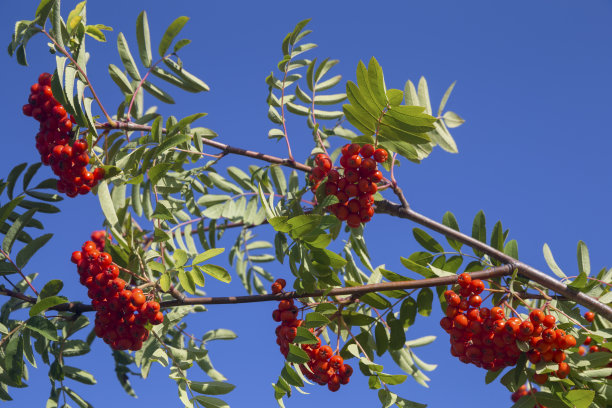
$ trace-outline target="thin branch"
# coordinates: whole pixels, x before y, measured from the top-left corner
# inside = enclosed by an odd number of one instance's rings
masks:
[[[408,219],[419,224],[480,251],[504,263],[514,265],[522,276],[539,284],[597,313],[612,322],[612,308],[581,292],[574,288],[568,286],[546,274],[480,241],[426,217],[418,212],[387,200],[376,201],[376,207],[375,211],[378,213],[384,213],[402,218]]]
[[[33,286],[22,271],[13,261],[10,257],[9,254],[2,249],[0,249],[0,253],[9,261],[18,272],[22,278],[28,285],[37,296],[38,296],[38,292]],[[12,286],[12,282],[8,281],[10,282]],[[15,287],[14,284],[13,287]]]
[[[202,144],[216,148],[228,154],[235,154],[253,158],[284,166],[309,173],[312,169],[311,167],[297,162],[290,158],[281,158],[265,154],[258,152],[235,147],[208,139],[202,137]],[[118,129],[132,131],[138,131],[151,132],[151,126],[137,124],[129,122],[107,122],[109,123],[96,124],[96,128],[103,129]],[[162,132],[166,132],[166,129],[162,129]]]
[[[161,302],[160,307],[166,308],[184,305],[211,304],[234,304],[273,301],[279,301],[285,299],[296,299],[325,296],[333,296],[352,295],[356,298],[367,293],[392,290],[409,289],[450,285],[457,283],[457,275],[452,276],[406,281],[388,282],[350,287],[335,288],[331,290],[319,290],[305,293],[289,292],[274,294],[220,297],[186,297],[179,299]],[[511,274],[514,269],[514,265],[504,265],[489,269],[470,273],[474,279],[489,279]],[[47,310],[66,311],[80,313],[93,311],[92,306],[79,303],[65,303],[50,308]],[[0,295],[15,297],[30,303],[36,303],[36,298],[30,297],[20,293],[0,288]]]
[[[110,116],[106,111],[96,93],[89,79],[89,78],[80,66],[74,59],[70,53],[64,48],[59,45],[55,40],[46,30],[42,29],[41,32],[46,35],[48,39],[52,42],[57,50],[58,50],[68,58],[78,71],[85,79],[89,88],[90,88],[93,97],[96,101],[103,113],[107,121],[111,124],[115,123]]]

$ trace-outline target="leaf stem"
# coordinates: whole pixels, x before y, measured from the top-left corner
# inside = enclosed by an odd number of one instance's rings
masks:
[[[115,123],[105,109],[97,95],[93,86],[88,77],[78,63],[74,59],[70,53],[64,48],[60,46],[52,36],[44,29],[42,29],[41,32],[46,35],[48,39],[52,42],[57,50],[58,50],[68,58],[78,71],[85,79],[89,88],[90,88],[93,97],[96,101],[103,113],[107,121],[111,124]]]

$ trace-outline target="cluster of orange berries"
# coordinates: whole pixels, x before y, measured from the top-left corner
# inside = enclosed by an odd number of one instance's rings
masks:
[[[332,162],[326,154],[320,154],[315,157],[316,168],[314,167],[309,178],[313,184],[312,191],[316,191],[323,179],[327,176],[327,182],[325,186],[325,194],[328,196],[335,195],[340,202],[327,207],[339,220],[346,221],[350,228],[357,228],[360,224],[369,222],[374,214],[373,206],[374,202],[373,195],[378,191],[377,183],[381,181],[383,177],[381,172],[377,168],[377,164],[387,161],[387,152],[383,149],[376,149],[370,144],[361,145],[354,143],[342,146],[342,155],[340,161],[343,170],[342,174],[332,167]]]
[[[530,388],[532,389],[528,390],[526,385],[521,385],[518,390],[511,394],[511,401],[516,402],[521,398],[530,394],[534,394],[538,391],[534,388]],[[536,404],[535,408],[546,408],[546,407],[540,404]]]
[[[94,332],[115,350],[139,350],[148,338],[149,332],[145,326],[149,323],[154,325],[163,323],[164,316],[160,309],[159,303],[155,301],[148,301],[142,290],[138,288],[129,289],[127,283],[119,277],[119,268],[112,261],[112,257],[93,241],[87,241],[82,245],[82,250],[73,252],[71,261],[76,264],[81,283],[88,288],[88,296],[92,301],[92,306],[96,312]],[[92,239],[99,242],[105,236],[98,231],[92,234]]]
[[[22,111],[26,116],[30,116],[40,122],[40,127],[36,137],[36,147],[41,157],[41,162],[46,165],[50,165],[53,171],[59,178],[57,185],[58,191],[70,197],[74,197],[80,194],[87,194],[104,176],[103,168],[97,168],[92,172],[86,170],[90,160],[87,152],[88,144],[84,139],[76,140],[71,145],[71,137],[70,133],[74,122],[74,118],[69,118],[65,109],[54,97],[51,88],[52,75],[48,73],[42,73],[39,77],[37,82],[31,86],[27,105],[23,106]]]
[[[504,310],[498,306],[490,308],[481,307],[482,299],[479,295],[485,288],[484,281],[477,279],[472,280],[470,274],[462,273],[458,278],[459,294],[452,290],[447,290],[444,295],[447,302],[446,317],[441,319],[440,326],[450,334],[451,354],[465,363],[470,363],[491,371],[496,371],[504,367],[516,365],[521,352],[516,343],[518,341],[529,342],[528,358],[534,364],[542,360],[548,362],[558,362],[558,369],[554,374],[560,378],[566,378],[570,371],[569,365],[563,361],[567,358],[563,350],[576,346],[576,338],[555,327],[556,318],[551,315],[545,315],[542,310],[536,309],[532,310],[528,320],[523,321],[517,317],[506,318]],[[547,380],[549,374],[534,374],[535,383],[544,384]]]
[[[300,370],[307,378],[320,385],[327,385],[328,389],[334,392],[338,390],[340,386],[348,384],[353,371],[352,367],[344,362],[342,357],[334,353],[330,346],[324,345],[322,347],[320,338],[316,336],[317,344],[302,344],[301,346],[311,359],[307,363],[299,365]],[[281,353],[286,357],[289,351],[289,344],[293,342],[297,334],[297,328],[303,324],[303,320],[297,318],[298,310],[292,299],[280,300],[278,309],[274,310],[272,316],[274,321],[282,323],[276,329],[277,343],[280,347]],[[281,293],[286,284],[285,280],[277,279],[272,286],[272,293]],[[310,327],[309,331],[314,334],[314,330]]]

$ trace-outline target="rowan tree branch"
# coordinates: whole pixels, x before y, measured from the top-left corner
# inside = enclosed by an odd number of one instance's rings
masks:
[[[336,288],[329,290],[317,290],[312,292],[300,293],[294,291],[275,294],[217,297],[189,297],[161,302],[161,308],[166,308],[185,305],[236,304],[272,301],[279,301],[285,299],[295,299],[326,296],[352,295],[354,299],[368,293],[404,289],[412,289],[451,285],[457,283],[457,275],[452,276],[405,281],[389,282],[348,287]],[[512,274],[515,268],[511,263],[481,271],[469,273],[475,279],[489,279]],[[93,306],[77,302],[71,302],[52,307],[47,310],[81,313],[93,311]],[[0,287],[0,295],[14,297],[29,303],[36,303],[37,299],[29,296]]]
[[[570,287],[542,272],[482,242],[446,226],[423,215],[411,209],[387,200],[376,201],[376,213],[383,213],[407,219],[417,223],[425,227],[469,246],[474,249],[478,250],[503,263],[515,265],[520,275],[541,285],[597,313],[601,316],[612,322],[612,308],[581,292],[574,288]]]
[[[484,243],[429,218],[411,209],[405,196],[400,188],[396,186],[393,190],[402,204],[397,204],[387,200],[377,201],[375,211],[410,220],[482,252],[506,264],[514,264],[521,275],[581,305],[586,307],[612,322],[612,308],[583,293],[516,259]],[[221,150],[226,154],[231,153],[257,159],[307,172],[312,171],[311,167],[286,158],[281,158],[232,146],[204,138],[201,143]],[[121,129],[131,131],[151,131],[151,126],[137,124],[126,122],[109,122],[95,125],[102,129]]]
[[[311,167],[297,162],[289,158],[282,158],[265,154],[260,152],[248,150],[241,148],[232,146],[212,140],[204,138],[202,138],[202,143],[220,150],[226,154],[235,154],[253,158],[275,164],[283,165],[283,166],[306,172],[310,172],[312,168]],[[117,129],[131,131],[139,131],[150,132],[152,128],[151,126],[137,124],[129,122],[106,122],[108,123],[96,124],[96,128],[103,129]],[[162,129],[162,132],[166,132],[166,129]]]

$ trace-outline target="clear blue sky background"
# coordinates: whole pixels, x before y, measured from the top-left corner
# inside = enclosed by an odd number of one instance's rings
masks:
[[[608,1],[535,1],[494,2],[486,1],[293,2],[127,1],[95,1],[88,4],[89,23],[103,23],[115,28],[105,45],[88,40],[91,78],[107,106],[116,106],[120,93],[107,75],[108,63],[121,64],[115,46],[117,32],[124,32],[135,53],[135,19],[146,7],[155,45],[168,24],[180,14],[192,17],[181,36],[194,42],[181,53],[187,67],[211,85],[211,93],[194,95],[167,87],[179,102],[174,107],[160,106],[160,112],[179,116],[204,111],[210,115],[200,123],[217,131],[222,142],[284,155],[284,145],[267,141],[266,75],[277,66],[282,38],[301,19],[313,17],[311,40],[321,45],[307,57],[338,58],[341,62],[334,70],[353,81],[357,62],[375,56],[382,65],[388,86],[402,89],[406,80],[427,77],[435,107],[451,81],[458,83],[447,107],[468,120],[465,125],[453,132],[461,152],[455,156],[437,149],[422,165],[404,164],[397,174],[413,208],[439,220],[447,209],[455,212],[462,228],[470,232],[473,215],[482,208],[491,227],[499,218],[518,242],[521,260],[545,270],[541,247],[547,241],[560,265],[569,275],[576,271],[576,243],[581,238],[589,246],[594,271],[609,265],[612,185],[609,161],[612,81],[611,26],[612,7]],[[239,339],[210,345],[213,363],[238,388],[226,398],[232,407],[275,407],[271,386],[283,365],[274,339],[273,304],[211,306],[209,312],[189,321],[196,335],[220,326],[237,331]],[[436,343],[416,351],[425,361],[439,365],[427,390],[410,379],[393,389],[401,396],[434,406],[511,406],[509,393],[500,385],[484,386],[484,370],[462,364],[450,356],[447,336],[438,326],[440,311],[437,305],[431,318],[419,317],[406,336],[438,335]],[[5,54],[0,55],[3,91],[0,114],[4,128],[0,156],[0,175],[22,161],[35,162],[38,158],[34,145],[36,123],[20,114],[30,86],[41,71],[53,71],[54,60],[44,49],[44,39],[38,36],[28,46],[30,67],[23,68]],[[65,279],[70,298],[86,300],[68,257],[102,222],[96,198],[91,196],[60,202],[63,213],[45,218],[45,224],[56,236],[29,266],[27,272],[40,272],[39,285],[53,278]],[[98,340],[90,355],[72,361],[95,374],[99,385],[92,387],[73,385],[95,406],[179,406],[174,381],[167,379],[167,370],[155,365],[149,380],[132,380],[139,398],[135,401],[124,393],[115,378],[109,348]],[[367,227],[367,237],[374,262],[401,272],[399,258],[418,250],[411,233],[412,224],[379,214]],[[305,388],[311,395],[295,395],[285,402],[293,408],[333,404],[360,407],[379,407],[376,391],[368,390],[364,379],[356,373],[350,385],[333,394],[315,385]],[[44,406],[49,390],[45,367],[31,370],[30,388],[12,391],[15,400],[4,407]],[[32,18],[37,1],[3,1],[0,6],[0,39],[7,45],[15,20]],[[289,129],[297,159],[304,160],[311,147],[311,137],[305,127],[294,125]],[[206,291],[211,295],[244,294],[239,282],[223,285],[211,282]],[[290,275],[282,265],[268,267],[278,278]],[[387,372],[397,373],[401,370],[388,362]],[[63,1],[66,13],[77,1]],[[232,162],[246,167],[249,161],[232,158]],[[221,243],[231,246],[231,236]],[[148,96],[147,103],[159,104]],[[194,380],[205,376],[193,373]]]

